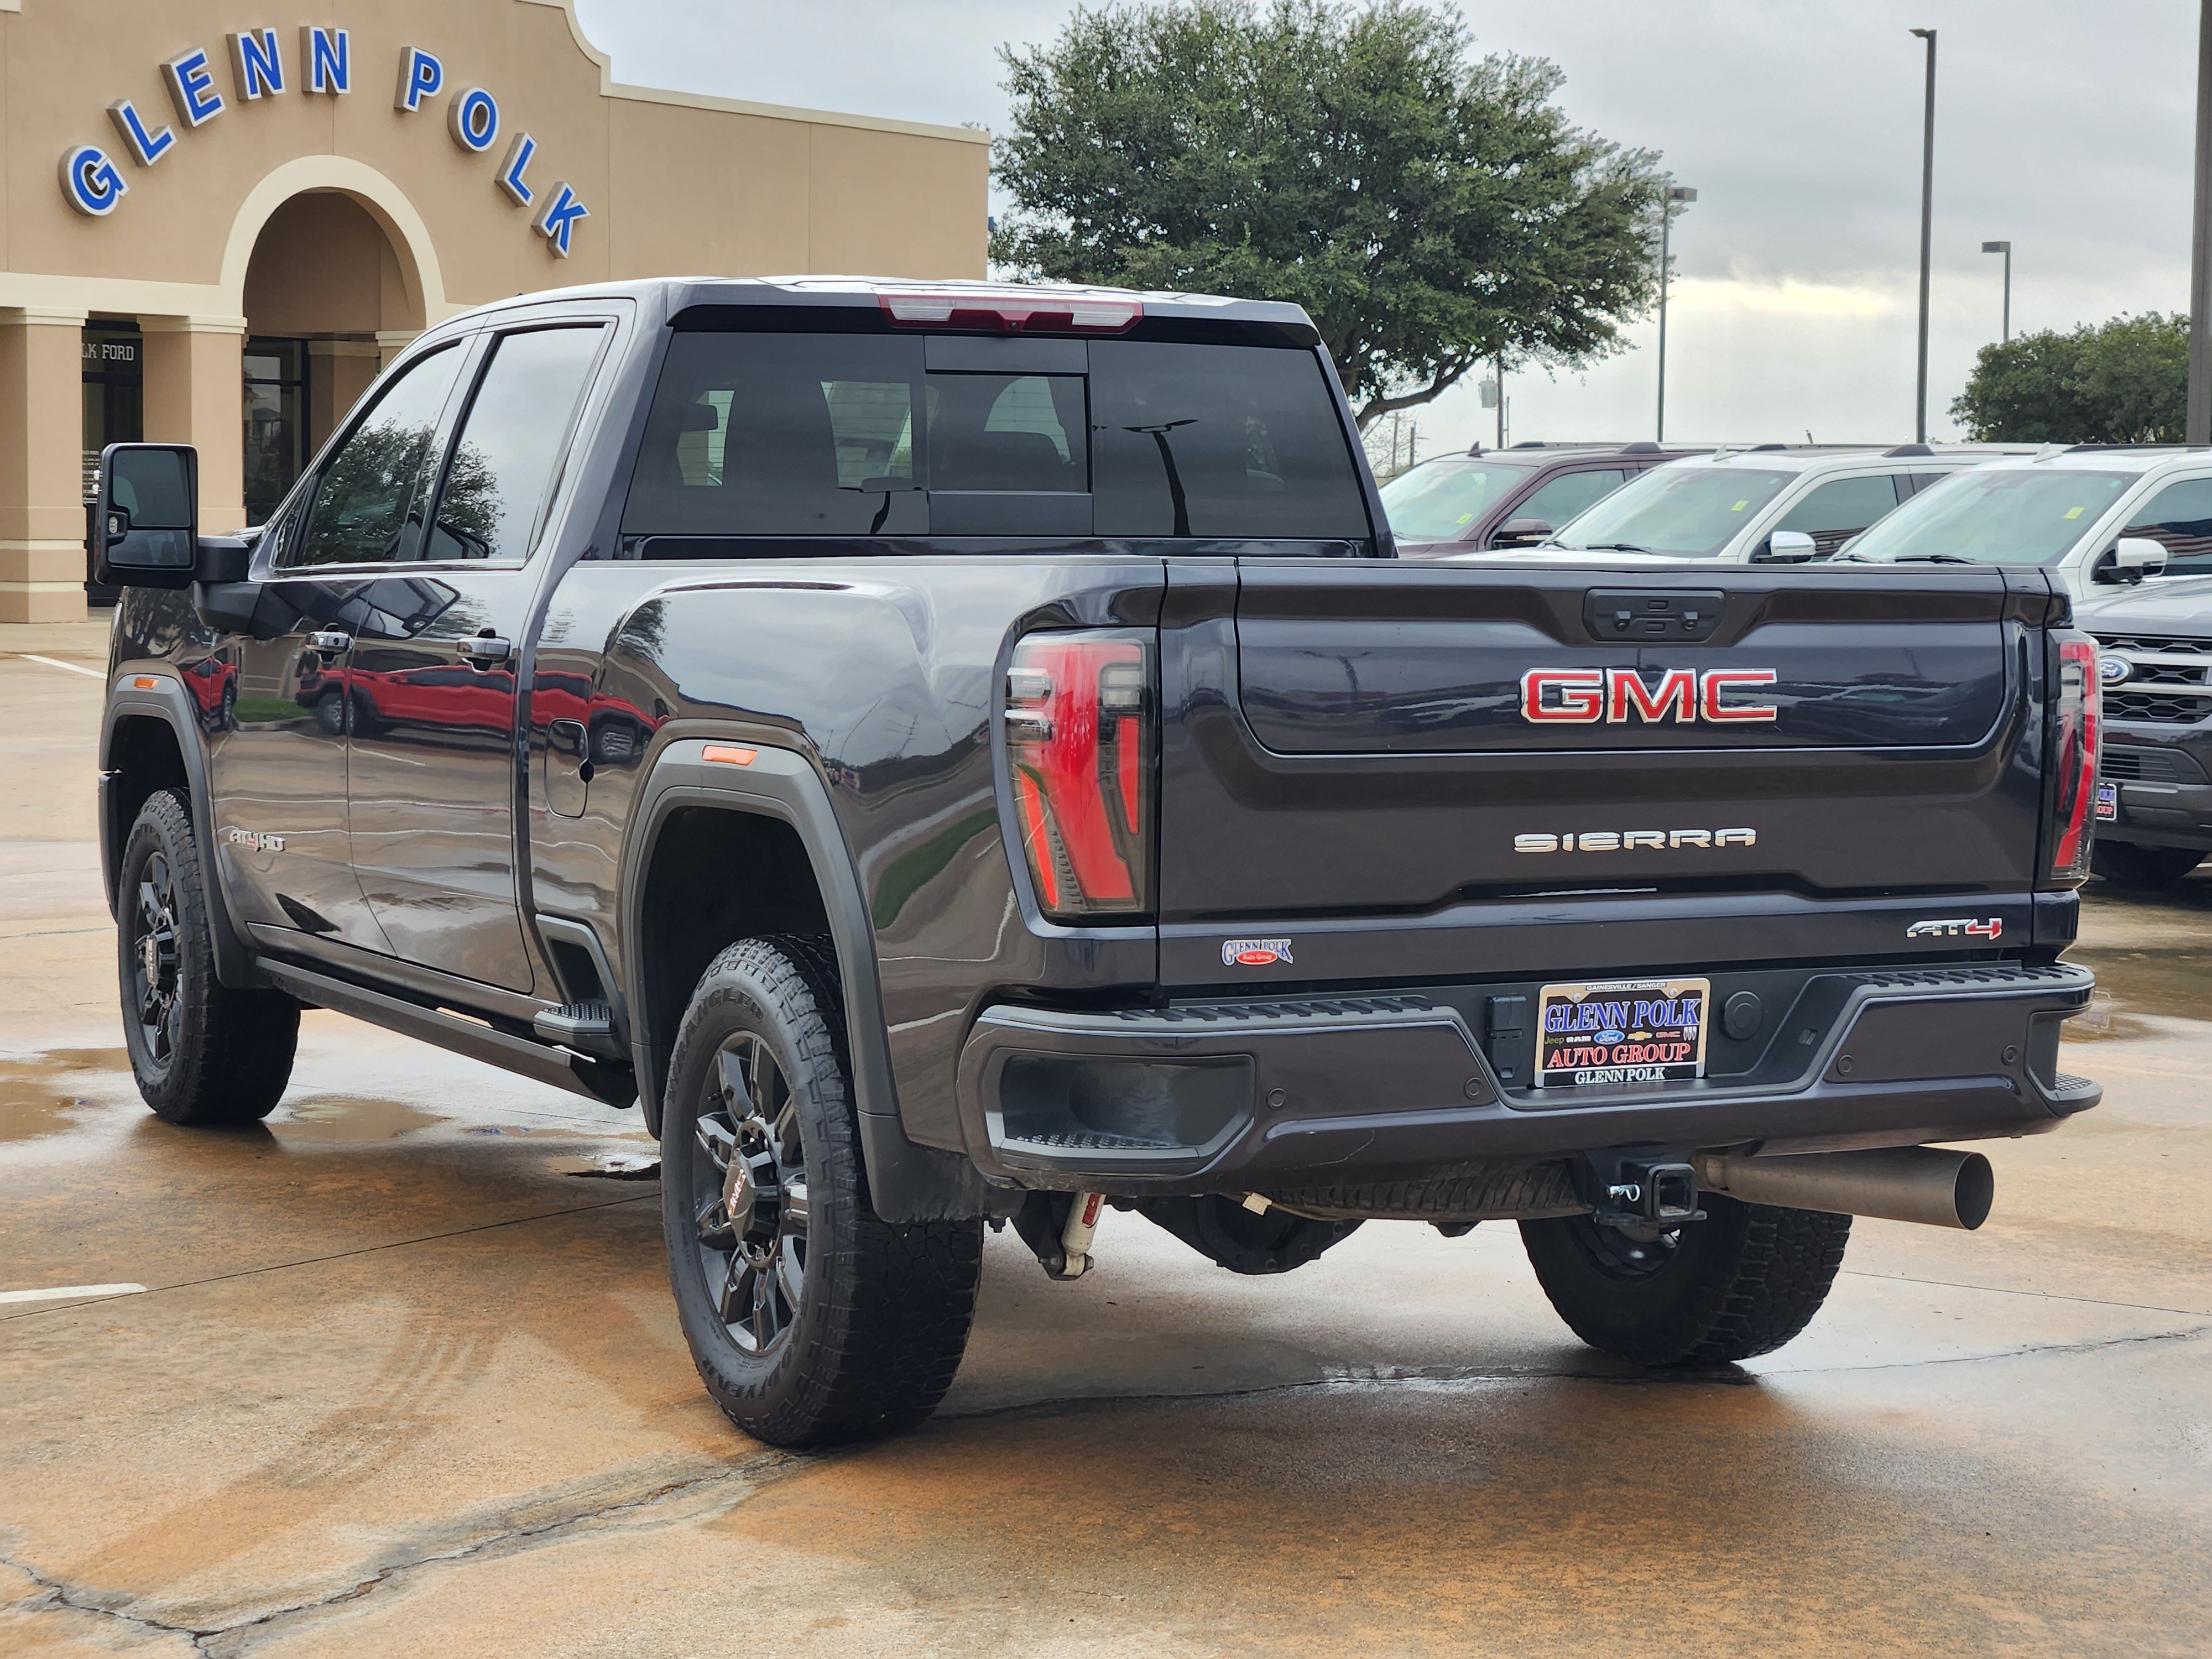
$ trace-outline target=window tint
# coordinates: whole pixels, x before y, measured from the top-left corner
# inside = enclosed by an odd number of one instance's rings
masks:
[[[2212,478],[2178,481],[2162,489],[2130,514],[2133,520],[2120,535],[2154,538],[2167,549],[2168,559],[2162,575],[2201,574],[2212,571]]]
[[[385,562],[414,557],[422,516],[422,497],[430,487],[432,451],[440,420],[465,356],[457,343],[417,360],[382,388],[373,408],[324,468],[298,534],[280,554],[280,562],[289,566]]]
[[[1622,469],[1593,469],[1565,473],[1552,478],[1511,509],[1511,517],[1540,519],[1557,530],[1599,500],[1621,486],[1627,476]]]
[[[624,536],[690,536],[1024,533],[1337,538],[1370,534],[1357,476],[1318,358],[1296,350],[1123,342],[1090,344],[1091,374],[927,372],[921,337],[688,332],[674,337],[649,416],[623,521]]]
[[[1888,514],[1898,503],[1899,495],[1896,483],[1887,475],[1832,480],[1814,489],[1784,515],[1775,529],[1810,533],[1820,555],[1833,553],[1844,541]]]
[[[1351,453],[1318,357],[1304,350],[1128,341],[1098,341],[1091,345],[1095,526],[1100,536],[1364,538],[1370,533]]]
[[[1090,487],[1085,439],[1086,418],[1083,376],[933,373],[928,375],[929,486],[932,490],[1085,492]]]
[[[599,327],[551,328],[510,334],[498,340],[462,423],[422,556],[428,560],[489,558],[520,560],[527,555],[554,482],[572,420],[601,337]]]
[[[922,341],[918,337],[680,332],[672,340],[647,422],[622,525],[625,535],[845,535],[921,533],[928,524],[915,449],[924,383]]]

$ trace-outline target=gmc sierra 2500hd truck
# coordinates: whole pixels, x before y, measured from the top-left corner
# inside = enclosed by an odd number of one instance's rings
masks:
[[[973,284],[697,278],[521,297],[440,323],[398,358],[258,533],[200,538],[188,448],[111,448],[91,528],[102,579],[124,585],[100,749],[103,831],[129,1052],[151,1108],[179,1124],[258,1119],[285,1088],[301,1006],[334,1009],[610,1103],[637,1103],[660,1142],[667,1260],[682,1324],[706,1387],[739,1426],[783,1445],[884,1434],[920,1421],[947,1389],[968,1336],[986,1222],[1010,1222],[1055,1279],[1087,1268],[1102,1205],[1139,1213],[1237,1273],[1299,1267],[1370,1218],[1518,1223],[1544,1290],[1586,1342],[1646,1364],[1731,1363],[1787,1342],[1821,1304],[1856,1213],[1977,1225],[1990,1202],[1987,1161],[1942,1144],[2050,1130],[2101,1093],[2058,1069],[2060,1027],[2093,984],[2064,962],[2090,849],[2099,702],[2095,651],[2041,569],[1398,560],[1333,368],[1297,307],[1182,295]]]

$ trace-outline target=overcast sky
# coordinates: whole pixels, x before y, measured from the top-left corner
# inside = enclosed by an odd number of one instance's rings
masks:
[[[1463,9],[1480,51],[1546,56],[1565,71],[1559,103],[1574,122],[1622,143],[1652,149],[1701,199],[1678,221],[1668,336],[1668,434],[1678,440],[1905,440],[1912,435],[1923,48],[1909,27],[1939,28],[1929,407],[1932,436],[1954,434],[1947,410],[1980,346],[1999,332],[2001,258],[1978,251],[1985,238],[2013,240],[2014,332],[2186,306],[2196,8],[2179,0],[1831,0],[1577,1],[1574,3],[1490,3]],[[1002,129],[1006,111],[998,46],[1050,40],[1071,9],[1057,0],[843,0],[833,9],[737,0],[578,0],[582,21],[623,81],[776,102]],[[1633,348],[1581,374],[1517,375],[1508,382],[1514,439],[1648,438],[1653,422],[1655,330],[1648,322],[1627,331]],[[1416,414],[1423,455],[1495,435],[1470,386]]]

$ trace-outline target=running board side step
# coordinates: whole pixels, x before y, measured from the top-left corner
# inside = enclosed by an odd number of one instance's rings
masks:
[[[632,1104],[636,1097],[635,1080],[629,1071],[522,1037],[509,1035],[471,1019],[283,962],[263,958],[258,965],[270,983],[312,1006],[325,1008],[434,1044],[451,1051],[617,1107]]]
[[[617,1026],[613,1008],[608,1001],[593,1000],[541,1010],[533,1017],[532,1028],[540,1038],[599,1059],[620,1062],[627,1059],[627,1047]]]

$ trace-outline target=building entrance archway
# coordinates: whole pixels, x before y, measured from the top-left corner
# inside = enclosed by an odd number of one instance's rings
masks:
[[[246,522],[262,523],[374,377],[386,356],[424,326],[421,277],[371,210],[344,190],[318,189],[289,197],[268,216],[255,239],[244,276],[242,479]]]

